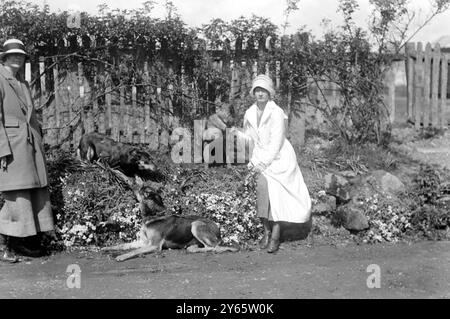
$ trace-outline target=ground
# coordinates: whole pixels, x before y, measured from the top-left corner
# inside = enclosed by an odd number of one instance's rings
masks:
[[[277,299],[336,298],[450,298],[450,242],[420,242],[412,244],[382,245],[340,245],[336,246],[295,243],[283,244],[282,248],[275,256],[260,250],[221,254],[189,254],[184,251],[166,251],[159,255],[151,255],[119,263],[105,254],[89,252],[65,253],[54,255],[47,259],[37,259],[15,265],[0,264],[0,298],[175,298],[187,299],[196,298],[226,299],[271,298]],[[80,288],[68,288],[68,266],[75,264],[80,267]],[[368,288],[367,281],[374,272],[369,265],[378,265],[380,270],[380,288]]]
[[[392,146],[414,160],[435,165],[442,168],[450,169],[450,130],[443,131],[435,136],[428,138],[417,139],[417,135],[414,129],[410,128],[399,128],[394,130],[394,137],[395,141]]]
[[[311,236],[305,241],[282,244],[281,250],[274,255],[256,249],[224,254],[189,254],[185,251],[170,251],[118,263],[109,255],[94,251],[57,253],[47,258],[33,259],[16,265],[0,264],[0,298],[183,298],[234,298],[244,299],[251,298],[292,298],[296,299],[313,298],[450,298],[450,242],[438,242],[426,241],[411,243],[368,245],[358,245],[350,241],[324,244]],[[450,133],[425,140],[412,140],[395,147],[415,160],[450,168]],[[80,288],[69,288],[67,284],[69,275],[68,269],[69,265],[77,265],[81,271],[80,278]],[[369,289],[366,281],[374,273],[367,270],[370,265],[380,266],[380,288]],[[404,130],[396,134],[410,134]]]

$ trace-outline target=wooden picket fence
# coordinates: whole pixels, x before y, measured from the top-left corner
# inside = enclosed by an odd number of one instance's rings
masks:
[[[409,122],[413,122],[416,128],[427,127],[443,128],[448,126],[450,121],[450,107],[448,98],[449,88],[449,63],[450,57],[449,53],[442,52],[439,44],[435,44],[434,49],[430,43],[426,44],[425,49],[421,42],[417,43],[408,43],[405,50],[406,56],[407,96],[407,114]]]
[[[72,71],[62,70],[56,60],[45,61],[42,57],[38,66],[27,63],[25,69],[25,77],[28,82],[39,81],[39,91],[34,94],[37,98],[36,105],[47,105],[41,110],[44,133],[44,142],[50,146],[71,149],[76,147],[81,137],[82,131],[86,133],[96,131],[107,134],[116,141],[138,144],[145,144],[151,151],[169,147],[171,131],[180,126],[180,120],[174,113],[174,85],[183,85],[182,94],[189,97],[182,106],[182,111],[191,112],[195,108],[203,109],[205,103],[199,99],[195,92],[195,83],[187,83],[183,78],[183,70],[181,76],[181,83],[172,83],[163,87],[153,78],[150,70],[152,66],[145,62],[143,69],[143,82],[114,88],[110,75],[104,72],[94,73],[94,79],[87,79],[84,74],[84,65],[80,61]],[[305,106],[312,103],[327,104],[332,107],[338,106],[341,101],[338,84],[330,82],[323,81],[315,84],[308,83],[310,101],[304,105],[302,118],[291,119],[290,138],[297,140],[296,144],[304,144],[305,122],[321,124],[326,120],[317,108]],[[281,63],[277,61],[260,66],[256,60],[249,65],[244,62],[231,62],[229,67],[222,69],[222,63],[216,61],[216,67],[231,79],[230,97],[237,96],[244,97],[249,91],[252,79],[262,70],[274,79],[278,90],[281,86]],[[393,76],[386,76],[387,106],[391,110],[392,122],[395,111],[395,89]],[[49,96],[53,96],[52,103],[45,103]],[[46,66],[53,62],[53,67],[46,71]],[[215,103],[207,101],[206,106]],[[65,76],[61,77],[60,72],[64,72]],[[53,86],[47,83],[53,81]]]
[[[55,59],[40,58],[38,66],[27,63],[25,67],[25,79],[30,82],[39,81],[37,92],[34,92],[35,104],[43,106],[41,111],[44,131],[44,142],[50,146],[60,147],[67,149],[76,147],[81,137],[82,132],[86,133],[94,131],[105,133],[115,140],[127,143],[146,144],[152,151],[169,146],[171,131],[180,126],[180,120],[174,113],[173,102],[175,98],[175,86],[183,86],[182,93],[187,98],[187,104],[182,106],[183,111],[198,113],[200,118],[214,102],[203,100],[196,96],[195,83],[187,83],[183,76],[183,68],[180,81],[162,86],[150,73],[150,65],[146,62],[143,68],[143,81],[129,85],[113,86],[110,74],[97,72],[93,79],[86,79],[84,72],[84,64],[80,62],[70,70],[63,70]],[[248,94],[253,77],[257,75],[259,65],[256,61],[250,65],[240,61],[238,66],[232,60],[229,70],[219,70],[223,72],[230,71],[231,87],[230,96]],[[277,89],[280,87],[280,62],[274,62],[272,66],[268,64],[261,67],[276,80]],[[52,97],[52,103],[46,103],[48,97]],[[217,68],[222,68],[221,63],[215,62]],[[50,64],[54,64],[49,70],[45,68]],[[49,80],[53,83],[50,89]],[[241,74],[245,70],[245,77]],[[60,76],[63,71],[65,76]]]

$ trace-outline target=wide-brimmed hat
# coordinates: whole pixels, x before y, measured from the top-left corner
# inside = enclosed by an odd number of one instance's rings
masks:
[[[10,39],[5,41],[3,45],[2,50],[0,57],[0,60],[4,60],[7,55],[10,54],[22,54],[26,56],[24,57],[28,57],[25,46],[24,46],[23,42],[17,39]]]
[[[252,84],[252,88],[250,92],[251,95],[254,96],[254,92],[255,88],[259,87],[264,89],[268,91],[270,95],[271,98],[274,98],[275,94],[275,90],[273,81],[272,80],[269,76],[262,74],[260,75],[259,75],[254,79]]]

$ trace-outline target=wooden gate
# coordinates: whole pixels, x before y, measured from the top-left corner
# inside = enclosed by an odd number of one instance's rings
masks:
[[[416,128],[433,126],[431,127],[443,128],[448,126],[450,121],[450,107],[448,98],[450,91],[449,86],[448,65],[450,58],[449,53],[442,51],[438,43],[433,47],[429,42],[424,49],[423,45],[420,41],[419,43],[408,43],[406,47],[406,65],[407,87],[407,111],[408,121],[413,122]]]

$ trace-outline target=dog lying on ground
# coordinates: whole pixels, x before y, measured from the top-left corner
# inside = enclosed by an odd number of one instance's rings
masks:
[[[115,259],[118,261],[124,261],[140,255],[159,252],[163,249],[186,249],[190,252],[235,252],[239,250],[238,248],[221,246],[221,239],[219,227],[212,221],[200,216],[183,216],[173,215],[161,217],[154,216],[165,209],[162,199],[151,187],[140,184],[135,190],[135,194],[140,204],[140,208],[142,216],[142,226],[137,241],[120,245],[102,248],[103,251],[121,251],[133,249],[130,252],[120,255]]]
[[[94,132],[83,135],[80,140],[77,152],[78,157],[82,160],[87,160],[92,163],[97,160],[99,160],[107,164],[111,167],[117,167],[127,176],[131,177],[138,176],[145,179],[161,179],[161,175],[157,171],[156,167],[153,163],[150,154],[136,147],[119,142],[117,142],[103,134]]]

